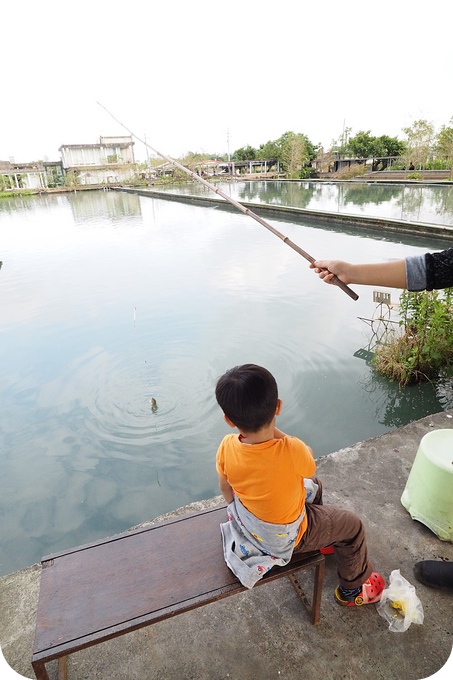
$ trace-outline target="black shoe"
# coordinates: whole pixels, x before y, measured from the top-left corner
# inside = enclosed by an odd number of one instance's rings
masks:
[[[425,560],[415,564],[413,570],[415,578],[427,587],[440,588],[453,589],[453,562],[449,562],[438,560]]]

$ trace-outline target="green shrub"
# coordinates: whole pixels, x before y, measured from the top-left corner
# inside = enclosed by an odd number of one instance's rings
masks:
[[[318,177],[318,174],[316,170],[312,167],[306,166],[301,169],[299,173],[299,178],[302,179],[309,179],[313,178]]]
[[[453,374],[453,288],[442,291],[403,292],[400,297],[400,310],[399,332],[389,332],[375,351],[374,365],[381,374],[404,385]]]
[[[424,168],[427,170],[450,170],[450,165],[448,157],[437,157],[439,158],[434,158],[430,160],[425,164]]]

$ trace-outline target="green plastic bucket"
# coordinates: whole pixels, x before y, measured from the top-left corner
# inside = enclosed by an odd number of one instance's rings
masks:
[[[408,511],[412,518],[424,524],[442,540],[453,542],[453,429],[439,429],[428,433],[422,438],[403,493],[401,499],[401,503]]]

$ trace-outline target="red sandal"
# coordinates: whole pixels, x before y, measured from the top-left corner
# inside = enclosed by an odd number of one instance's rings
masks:
[[[362,584],[360,593],[354,597],[352,596],[349,597],[342,594],[339,586],[335,589],[334,596],[337,603],[343,606],[361,606],[365,604],[370,604],[378,602],[381,598],[382,593],[385,587],[385,582],[382,576],[378,572],[373,572],[367,581]]]

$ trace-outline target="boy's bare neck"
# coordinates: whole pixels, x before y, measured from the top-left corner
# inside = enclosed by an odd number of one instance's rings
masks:
[[[239,437],[241,442],[247,444],[261,444],[274,439],[274,425],[262,429],[257,432],[240,432]]]

